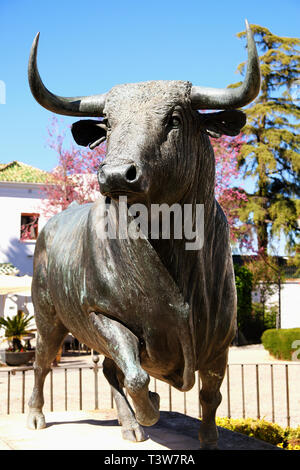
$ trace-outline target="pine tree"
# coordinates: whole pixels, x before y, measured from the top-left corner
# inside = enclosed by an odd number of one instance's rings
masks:
[[[255,189],[249,194],[247,193],[248,200],[240,211],[241,219],[245,221],[251,221],[255,228],[259,252],[266,255],[274,237],[285,234],[287,242],[287,248],[291,251],[297,251],[297,244],[300,228],[298,224],[300,213],[300,203],[299,199],[300,189],[300,158],[299,154],[300,144],[299,125],[300,110],[299,106],[300,96],[300,58],[299,51],[300,39],[276,36],[267,29],[258,25],[250,25],[260,54],[261,76],[261,91],[258,97],[245,111],[247,115],[247,124],[243,130],[247,138],[247,142],[242,147],[238,159],[239,168],[243,170],[245,177],[252,176],[255,180]],[[245,62],[238,66],[240,73],[244,74]],[[241,38],[247,34],[241,31],[237,36]]]

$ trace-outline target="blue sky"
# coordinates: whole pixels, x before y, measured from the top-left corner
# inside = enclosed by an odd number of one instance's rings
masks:
[[[245,17],[251,23],[264,25],[277,35],[299,37],[300,2],[296,0],[274,1],[253,0],[248,2],[233,0],[224,1],[178,0],[152,0],[148,2],[133,0],[122,1],[78,0],[0,0],[0,32],[1,56],[0,79],[6,84],[6,104],[0,104],[0,162],[5,163],[16,159],[49,171],[56,165],[56,154],[46,146],[47,129],[52,115],[36,103],[30,93],[27,81],[27,62],[32,41],[37,32],[41,32],[38,62],[41,75],[47,87],[56,94],[72,96],[107,92],[114,84],[159,79],[181,79],[205,86],[223,87],[240,79],[236,71],[237,65],[246,58],[245,41],[237,38],[236,33],[244,29]],[[64,118],[67,126],[78,119]]]

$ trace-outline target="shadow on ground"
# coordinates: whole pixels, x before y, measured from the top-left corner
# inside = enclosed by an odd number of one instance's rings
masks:
[[[199,420],[195,418],[176,412],[166,412],[162,411],[159,422],[155,425],[151,427],[144,428],[149,439],[164,446],[168,449],[173,450],[199,450],[200,446],[198,440]],[[282,450],[275,446],[259,440],[234,432],[218,427],[219,433],[219,450]],[[97,427],[120,427],[117,419],[84,419],[75,421],[74,420],[66,421],[68,420],[58,422],[54,421],[47,424],[47,427],[58,426],[69,424],[86,424]],[[99,411],[99,417],[102,415]]]

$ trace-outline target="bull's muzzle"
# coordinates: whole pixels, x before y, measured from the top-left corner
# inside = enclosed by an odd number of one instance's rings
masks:
[[[112,197],[117,197],[120,195],[129,195],[132,193],[139,193],[143,192],[142,175],[134,163],[117,165],[117,166],[103,163],[99,166],[98,175],[98,180],[101,193]]]

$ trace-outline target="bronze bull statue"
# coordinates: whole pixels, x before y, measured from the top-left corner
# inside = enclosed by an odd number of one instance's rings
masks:
[[[89,117],[103,117],[103,120],[81,120],[71,127],[76,143],[93,147],[107,139],[107,156],[97,171],[101,195],[95,203],[83,205],[74,204],[48,221],[38,238],[35,251],[32,293],[38,333],[35,366],[35,385],[29,404],[28,427],[40,429],[46,426],[42,411],[44,381],[53,360],[68,331],[81,342],[104,355],[103,372],[112,387],[124,439],[140,441],[145,439],[144,426],[152,426],[159,418],[159,395],[148,390],[149,376],[162,380],[182,391],[192,389],[195,379],[195,371],[199,371],[202,385],[200,396],[203,413],[199,434],[201,448],[216,448],[218,435],[215,423],[215,412],[221,401],[220,387],[226,370],[228,350],[236,331],[236,293],[228,227],[224,213],[215,199],[215,162],[209,136],[237,135],[246,122],[244,113],[235,109],[247,105],[257,96],[260,86],[259,62],[251,30],[247,23],[248,63],[245,79],[240,87],[225,89],[202,88],[185,81],[156,81],[115,86],[107,94],[67,98],[54,95],[42,83],[36,64],[38,36],[34,39],[29,62],[29,83],[34,97],[43,107],[58,114]],[[153,204],[204,206],[204,236],[201,248],[187,251],[184,238],[145,235],[136,238],[102,237],[108,219],[115,228],[120,224],[118,209],[119,196],[127,197],[128,208],[139,202],[149,208]],[[124,386],[131,398],[135,411],[131,408],[124,392]],[[199,109],[224,111],[199,114]]]

